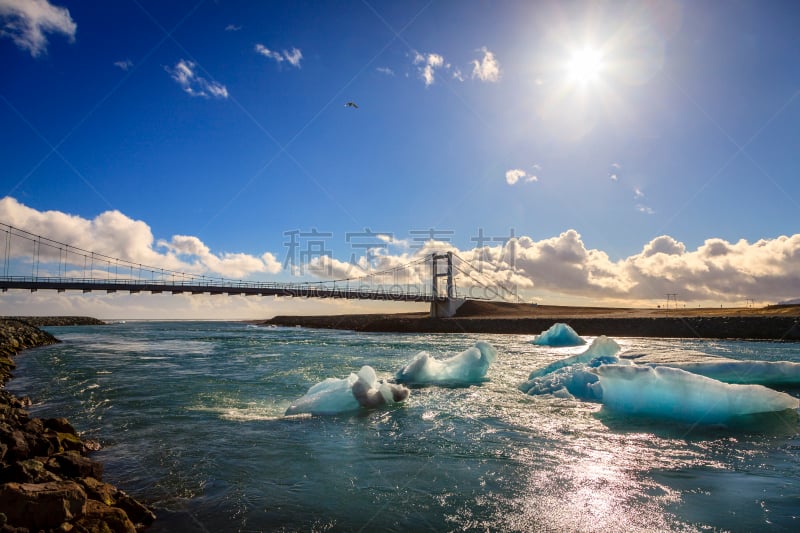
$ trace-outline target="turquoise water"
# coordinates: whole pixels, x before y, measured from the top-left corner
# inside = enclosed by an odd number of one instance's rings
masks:
[[[159,518],[150,531],[577,531],[796,530],[800,525],[800,429],[796,415],[770,416],[742,428],[705,427],[609,414],[599,404],[522,394],[517,388],[533,369],[584,349],[531,346],[532,335],[369,334],[294,328],[259,328],[237,323],[195,322],[133,322],[98,327],[47,328],[65,343],[27,351],[16,358],[18,368],[8,388],[18,395],[31,395],[34,416],[67,416],[84,436],[101,442],[104,448],[93,456],[105,464],[105,479],[155,507]],[[285,408],[312,385],[328,377],[341,378],[369,363],[381,377],[389,377],[422,349],[440,358],[461,352],[478,340],[490,341],[500,355],[482,385],[463,388],[418,387],[404,405],[390,409],[329,417],[282,417]],[[800,361],[800,344],[786,343],[649,339],[616,339],[624,348],[642,353],[657,351],[695,351],[744,359]]]

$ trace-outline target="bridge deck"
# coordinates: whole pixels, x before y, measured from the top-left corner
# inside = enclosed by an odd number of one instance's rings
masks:
[[[418,287],[389,286],[385,288],[363,287],[346,287],[325,286],[321,284],[294,284],[242,282],[200,283],[196,281],[178,282],[114,279],[105,280],[70,278],[43,278],[15,276],[11,277],[0,277],[0,289],[4,292],[10,289],[22,289],[34,292],[38,290],[56,290],[60,292],[75,290],[86,292],[96,291],[137,293],[142,292],[182,294],[212,294],[331,298],[417,302],[446,301],[445,297],[436,297],[428,293],[418,293]]]

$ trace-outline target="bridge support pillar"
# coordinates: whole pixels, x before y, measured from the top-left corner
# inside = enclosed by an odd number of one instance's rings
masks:
[[[447,298],[443,300],[431,302],[431,309],[430,314],[431,318],[448,318],[454,316],[457,310],[467,299],[462,298]]]
[[[456,297],[453,276],[453,255],[451,251],[444,254],[439,254],[435,253],[431,254],[432,276],[432,292],[435,299],[431,303],[431,309],[430,316],[433,318],[445,318],[454,316],[458,308],[464,303],[465,299]],[[446,278],[446,292],[441,295],[439,293],[438,280],[441,276]],[[446,261],[446,272],[440,272],[438,266],[440,260]]]

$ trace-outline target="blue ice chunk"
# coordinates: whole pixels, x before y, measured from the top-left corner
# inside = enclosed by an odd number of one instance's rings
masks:
[[[787,394],[775,391],[760,385],[727,384],[720,381],[679,369],[661,366],[655,367],[641,365],[603,365],[593,370],[599,376],[599,384],[602,389],[602,403],[609,409],[626,413],[647,415],[675,419],[691,423],[723,423],[737,416],[781,411],[800,407],[800,400]]]
[[[562,323],[556,323],[547,330],[536,336],[531,342],[536,345],[557,347],[578,346],[585,344],[587,342],[577,334],[569,325]]]
[[[615,354],[620,351],[620,346],[612,339],[605,336],[600,336],[595,339],[589,347],[582,353],[556,361],[543,368],[535,370],[529,375],[529,380],[519,386],[520,390],[530,395],[550,394],[555,396],[567,398],[578,398],[590,400],[599,400],[602,396],[602,388],[597,384],[598,378],[590,369],[606,364],[631,364],[626,361],[622,362]]]
[[[563,398],[577,398],[589,400],[599,400],[602,396],[602,389],[597,386],[598,376],[589,370],[588,365],[578,364],[572,366],[561,368],[546,375],[534,378],[521,385],[519,389],[529,395],[551,395]]]
[[[529,375],[529,379],[533,379],[547,374],[561,368],[581,363],[587,363],[596,358],[605,357],[607,361],[618,362],[616,355],[621,349],[619,345],[611,338],[604,336],[600,336],[595,339],[589,347],[582,353],[555,361],[543,368],[535,370]]]
[[[437,360],[425,351],[419,353],[406,365],[395,374],[396,382],[420,385],[430,384],[461,385],[466,385],[478,383],[485,381],[485,376],[491,363],[497,358],[497,351],[491,344],[479,340],[474,346],[457,355],[445,360]]]
[[[731,361],[730,360],[715,362],[710,361],[696,362],[663,363],[658,365],[676,368],[715,379],[726,383],[743,384],[782,385],[800,385],[800,363],[784,361]]]

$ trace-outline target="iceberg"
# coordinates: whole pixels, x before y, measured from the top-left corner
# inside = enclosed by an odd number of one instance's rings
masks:
[[[683,370],[715,379],[726,383],[741,384],[780,385],[787,386],[800,385],[800,363],[784,361],[736,361],[726,360],[717,362],[708,361],[698,362],[664,363],[660,365]]]
[[[569,325],[562,323],[556,323],[547,330],[536,336],[531,342],[536,345],[558,347],[579,346],[587,342],[577,334]]]
[[[396,382],[420,385],[432,384],[457,385],[467,385],[483,382],[488,368],[497,356],[497,350],[490,344],[483,341],[477,341],[474,346],[457,355],[445,360],[437,360],[425,351],[419,353],[406,365],[396,373],[395,378]]]
[[[602,389],[597,385],[598,377],[591,369],[604,364],[632,364],[626,361],[621,361],[616,355],[620,350],[620,346],[612,339],[605,336],[600,336],[594,340],[587,350],[579,354],[558,360],[540,369],[534,370],[529,376],[529,380],[519,386],[520,390],[530,395],[537,395],[550,394],[557,397],[566,398],[578,398],[592,400],[599,400],[602,396]]]
[[[533,379],[537,377],[543,376],[561,368],[581,363],[587,363],[597,358],[614,358],[613,362],[617,362],[616,354],[621,350],[620,346],[612,339],[605,336],[600,336],[595,339],[589,347],[583,352],[579,354],[558,360],[541,369],[535,370],[530,374],[529,379]]]
[[[352,373],[345,379],[328,378],[310,388],[305,395],[298,399],[286,410],[285,415],[291,415],[300,414],[331,415],[353,411],[363,408],[375,408],[402,402],[409,396],[410,390],[403,386],[378,381],[374,369],[365,365],[357,373]]]
[[[571,399],[600,400],[602,396],[602,389],[597,385],[598,379],[597,375],[590,371],[588,365],[582,364],[571,367],[565,367],[543,376],[532,379],[520,385],[519,389],[529,395],[544,395],[548,394],[557,397]]]
[[[675,368],[661,366],[619,365],[600,365],[593,370],[599,377],[599,385],[602,389],[602,403],[611,410],[634,414],[642,414],[679,420],[691,423],[723,423],[737,416],[782,411],[788,409],[797,409],[800,405],[800,400],[787,394],[775,391],[760,385],[727,384],[717,380]]]

